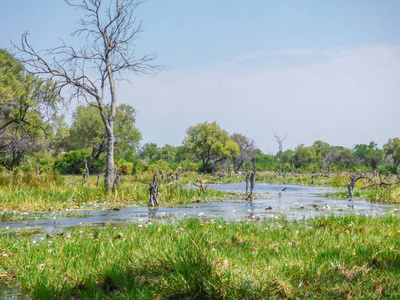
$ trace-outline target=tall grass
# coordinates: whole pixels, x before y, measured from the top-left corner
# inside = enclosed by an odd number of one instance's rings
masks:
[[[148,205],[148,186],[132,176],[122,176],[120,185],[117,193],[111,195],[103,188],[101,183],[97,187],[97,177],[91,176],[85,186],[82,185],[82,178],[79,176],[61,176],[51,172],[38,175],[28,172],[17,175],[0,174],[0,210],[28,212],[50,210],[66,210],[87,209],[89,203],[97,205],[104,204],[129,204]],[[187,203],[195,201],[193,200],[208,201],[211,197],[224,195],[212,189],[203,193],[195,189],[189,189],[181,183],[170,185],[164,183],[160,188],[160,202],[162,205],[174,203]]]
[[[63,235],[50,236],[22,233],[16,235],[0,234],[0,275],[16,276],[24,291],[35,299],[73,298],[90,299],[299,299],[381,299],[398,299],[400,292],[400,245],[399,236],[400,220],[398,216],[388,216],[378,219],[354,216],[321,218],[298,222],[279,221],[256,224],[246,223],[226,223],[221,220],[204,223],[192,219],[175,224],[146,224],[99,228],[78,227]]]

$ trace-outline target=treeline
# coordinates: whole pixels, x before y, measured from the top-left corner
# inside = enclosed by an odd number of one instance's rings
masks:
[[[248,137],[238,133],[229,134],[216,123],[202,123],[192,126],[187,129],[185,138],[180,146],[165,145],[160,147],[153,143],[148,143],[139,148],[142,133],[135,127],[136,113],[134,108],[125,104],[117,106],[114,126],[115,136],[115,158],[116,164],[123,174],[137,174],[146,171],[168,170],[179,171],[197,171],[209,173],[220,170],[235,172],[251,168],[250,159],[255,158],[258,171],[305,172],[317,171],[321,172],[348,171],[379,171],[383,173],[397,173],[400,162],[400,138],[391,138],[381,149],[373,142],[357,145],[352,149],[339,146],[334,146],[322,141],[317,141],[311,146],[300,145],[294,150],[284,150],[284,144],[281,152],[274,154],[266,154],[256,147],[256,143]],[[101,117],[94,101],[77,106],[72,115],[71,125],[66,124],[59,110],[62,99],[51,81],[46,81],[26,72],[23,66],[9,53],[0,49],[0,170],[14,171],[19,170],[54,170],[62,174],[80,174],[85,167],[84,158],[88,161],[89,168],[92,173],[100,173],[104,172],[106,162],[107,136]]]

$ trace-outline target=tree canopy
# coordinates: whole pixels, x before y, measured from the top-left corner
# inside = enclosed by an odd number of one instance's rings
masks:
[[[216,164],[227,158],[230,158],[239,154],[239,147],[237,143],[231,139],[227,131],[221,129],[219,125],[215,122],[212,123],[204,122],[188,128],[186,132],[187,136],[183,142],[187,149],[202,161],[202,170],[205,171],[210,170],[210,163]]]
[[[69,137],[64,141],[66,149],[71,150],[86,148],[92,148],[92,158],[96,159],[107,150],[107,134],[100,115],[97,108],[92,105],[80,105],[74,111],[72,119],[73,121],[69,131]],[[116,153],[122,156],[129,150],[136,152],[141,137],[141,134],[135,125],[136,119],[136,110],[131,106],[126,104],[122,104],[116,107],[116,117],[114,121],[114,141]]]
[[[397,138],[389,139],[388,142],[384,145],[384,149],[385,155],[392,159],[393,167],[393,173],[397,173],[397,169],[400,163],[400,139],[396,137]]]
[[[0,49],[0,164],[11,170],[18,164],[26,152],[40,148],[44,144],[39,140],[45,134],[49,134],[51,130],[50,123],[56,112],[56,105],[60,98],[54,84],[50,81],[46,81],[26,72],[22,64],[16,60],[13,56],[4,50]]]

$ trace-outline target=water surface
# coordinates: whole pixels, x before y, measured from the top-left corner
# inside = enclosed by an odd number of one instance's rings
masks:
[[[47,233],[63,231],[63,228],[79,225],[91,225],[100,226],[112,223],[143,223],[157,221],[164,221],[168,222],[179,219],[195,216],[199,218],[223,218],[231,220],[255,219],[259,220],[283,217],[293,220],[298,220],[320,216],[357,214],[356,215],[378,216],[397,211],[397,207],[392,205],[371,203],[364,200],[349,201],[325,196],[335,189],[320,187],[313,187],[290,185],[274,185],[263,183],[257,183],[254,190],[254,201],[248,201],[244,200],[245,183],[231,183],[233,184],[212,185],[210,188],[233,193],[235,197],[230,197],[217,202],[184,204],[171,207],[150,208],[146,207],[125,207],[119,210],[109,210],[84,212],[81,217],[65,218],[11,222],[0,222],[0,228],[10,229],[39,227]]]

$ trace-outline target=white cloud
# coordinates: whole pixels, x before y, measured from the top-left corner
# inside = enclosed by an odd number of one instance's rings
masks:
[[[285,147],[294,148],[301,143],[310,144],[319,139],[335,145],[352,146],[358,143],[368,143],[373,140],[381,145],[389,138],[400,135],[400,123],[398,119],[400,108],[400,47],[375,46],[352,49],[290,49],[278,51],[274,54],[262,51],[246,54],[232,61],[213,66],[194,69],[166,71],[155,77],[144,77],[134,80],[134,85],[121,85],[120,93],[123,101],[135,106],[138,111],[138,126],[142,130],[145,142],[155,142],[161,145],[166,143],[179,145],[185,136],[185,131],[189,126],[206,121],[215,121],[231,133],[239,132],[254,139],[262,151],[276,151],[276,144],[273,139],[273,133],[282,134],[289,133]]]

